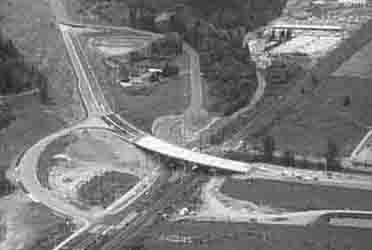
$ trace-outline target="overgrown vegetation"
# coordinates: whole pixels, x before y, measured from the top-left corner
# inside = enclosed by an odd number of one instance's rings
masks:
[[[121,196],[123,195],[135,185],[138,180],[138,178],[134,176],[123,173],[115,172],[107,172],[100,176],[96,176],[91,179],[87,182],[80,186],[78,190],[78,195],[81,201],[87,203],[92,206],[102,206],[105,208]]]
[[[13,192],[15,188],[13,184],[6,178],[5,171],[0,171],[0,197],[7,195]],[[6,169],[2,167],[1,167],[0,169]],[[1,232],[1,229],[0,231]],[[1,236],[1,233],[0,234]]]
[[[37,70],[35,66],[29,63],[25,62],[24,57],[20,54],[18,50],[15,46],[12,40],[5,38],[0,29],[0,95],[5,95],[18,93],[25,90],[29,89],[33,87],[38,87],[40,91],[41,102],[46,102],[48,98],[47,95],[46,82],[46,78]]]
[[[24,222],[27,226],[31,226],[36,227],[38,233],[35,238],[31,237],[32,240],[28,243],[26,245],[23,249],[32,250],[45,250],[52,249],[69,236],[76,228],[76,227],[70,219],[57,215],[47,208],[41,205],[32,203],[28,205],[28,213],[32,214],[32,219],[29,219]]]
[[[11,108],[11,106],[6,103],[0,103],[0,130],[10,125],[11,121],[15,119],[15,117]]]
[[[245,144],[237,151],[231,151],[225,152],[224,157],[234,160],[249,162],[263,162],[299,168],[320,170],[341,171],[346,170],[342,167],[339,155],[339,151],[337,146],[333,140],[328,138],[327,146],[322,157],[315,157],[300,155],[293,151],[289,150],[281,151],[276,149],[276,143],[275,138],[269,135],[264,137],[262,140],[262,145],[253,145],[252,150]]]

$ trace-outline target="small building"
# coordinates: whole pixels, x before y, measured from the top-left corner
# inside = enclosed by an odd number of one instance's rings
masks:
[[[156,16],[154,20],[155,26],[160,32],[169,32],[171,29],[174,22],[174,17],[175,19],[176,12],[170,11],[165,11]]]
[[[244,48],[245,48],[249,49],[249,45],[250,41],[258,39],[258,37],[257,33],[253,32],[249,32],[244,36],[242,44],[243,49]]]

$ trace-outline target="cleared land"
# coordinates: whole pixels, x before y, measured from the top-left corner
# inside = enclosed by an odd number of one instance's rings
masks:
[[[228,179],[221,188],[221,192],[236,199],[251,201],[257,204],[269,206],[275,208],[282,208],[294,211],[329,209],[342,209],[346,208],[360,210],[371,210],[372,206],[372,192],[361,190],[332,187],[309,185],[294,183],[288,183],[276,181],[262,180],[241,181],[241,180]]]
[[[70,134],[59,138],[47,146],[39,161],[38,170],[38,177],[41,183],[44,187],[54,191],[60,198],[79,206],[82,209],[100,209],[105,207],[128,190],[141,178],[147,175],[150,171],[155,170],[150,162],[146,162],[146,157],[142,151],[127,143],[120,138],[108,131],[96,129],[84,129],[74,131]]]
[[[300,249],[303,250],[323,249],[368,250],[370,246],[370,237],[372,230],[364,229],[356,230],[352,228],[330,227],[322,225],[307,227],[285,226],[271,226],[250,224],[226,223],[171,223],[163,222],[148,229],[143,235],[142,240],[138,240],[137,245],[143,244],[145,249],[160,250],[192,249],[197,250],[201,249],[218,250],[232,249],[237,250],[255,249],[274,250],[287,250],[291,249],[296,250]],[[189,236],[192,240],[192,244],[174,243],[164,240],[167,236]]]

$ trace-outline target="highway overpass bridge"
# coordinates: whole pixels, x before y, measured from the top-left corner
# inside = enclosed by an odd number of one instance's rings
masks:
[[[99,83],[93,72],[91,67],[79,41],[75,36],[68,32],[68,29],[64,29],[65,26],[62,25],[62,32],[69,52],[72,57],[73,65],[77,73],[82,80],[79,84],[79,89],[86,105],[90,108],[87,113],[93,116],[100,117],[107,125],[119,132],[125,139],[141,148],[175,159],[177,159],[203,166],[222,170],[240,173],[246,173],[249,169],[249,164],[225,159],[189,150],[166,142],[156,138],[135,127],[117,114],[113,113],[105,98]]]
[[[249,164],[237,161],[229,160],[190,150],[167,142],[150,135],[138,129],[132,125],[115,113],[110,114],[102,117],[105,122],[114,129],[118,130],[126,139],[140,148],[166,156],[171,158],[193,163],[201,166],[239,173],[247,173],[250,168]]]
[[[341,32],[345,30],[344,27],[335,25],[321,25],[301,24],[289,24],[284,23],[280,24],[274,24],[268,27],[267,28],[267,29],[276,30],[304,30],[323,31],[332,31]]]
[[[234,172],[239,173],[247,173],[250,168],[249,164],[232,160],[221,158],[206,154],[189,150],[179,146],[169,143],[150,135],[146,135],[141,137],[134,142],[134,144],[141,148],[164,155],[168,157],[185,161],[193,163],[203,167],[215,168],[221,170]]]

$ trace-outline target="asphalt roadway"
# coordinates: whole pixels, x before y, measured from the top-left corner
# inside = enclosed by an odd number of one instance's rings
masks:
[[[69,54],[76,73],[78,78],[78,89],[83,101],[85,109],[87,114],[87,118],[76,126],[65,129],[43,139],[26,151],[18,164],[19,178],[35,202],[40,202],[54,210],[72,217],[79,221],[83,221],[85,227],[71,238],[63,244],[58,245],[54,250],[63,249],[81,249],[74,246],[68,247],[74,242],[74,238],[78,239],[82,236],[89,234],[89,230],[96,225],[99,219],[106,218],[107,214],[99,218],[95,218],[90,215],[59,199],[48,190],[42,188],[37,178],[36,170],[37,168],[39,157],[48,144],[59,137],[75,129],[85,127],[98,127],[107,128],[107,124],[102,123],[101,116],[112,115],[111,109],[106,102],[99,84],[90,67],[81,45],[75,36],[70,33],[71,29],[64,19],[65,25],[60,25],[61,31]],[[118,249],[129,238],[147,224],[146,221],[152,219],[156,212],[161,210],[168,200],[177,194],[178,190],[184,190],[188,185],[186,180],[182,185],[171,187],[160,197],[159,197],[154,205],[150,207],[148,203],[144,202],[143,205],[136,209],[143,210],[139,212],[139,216],[110,240],[103,245],[103,249]],[[117,219],[116,223],[129,214],[131,206],[138,202],[138,198],[125,206],[122,210],[113,217]],[[131,133],[133,128],[123,120],[121,121],[129,126],[120,129]],[[147,148],[151,151],[157,151],[157,145],[151,145]],[[198,154],[201,163],[203,163],[206,156],[202,154]],[[185,153],[184,160],[190,159]],[[230,161],[225,161],[226,166],[229,166]],[[103,26],[98,28],[107,29],[111,28]],[[160,152],[167,156],[168,152]],[[145,199],[152,200],[144,195]],[[192,155],[195,153],[190,151],[188,152]],[[203,165],[210,167],[209,163]],[[179,148],[174,151],[179,153]],[[88,237],[85,240],[89,241],[90,237]],[[80,29],[85,27],[80,25]],[[93,248],[97,242],[94,242]],[[79,248],[81,243],[78,242]]]

